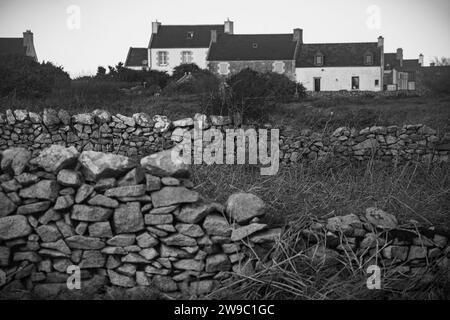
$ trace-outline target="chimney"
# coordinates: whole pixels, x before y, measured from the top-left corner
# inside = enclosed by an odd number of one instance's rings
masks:
[[[402,48],[398,48],[396,54],[396,59],[399,60],[400,64],[400,66],[403,66],[403,50]]]
[[[301,45],[303,42],[303,30],[299,28],[297,28],[293,30],[293,41],[295,42],[299,42]]]
[[[152,23],[152,34],[157,34],[158,32],[159,26],[160,28],[161,23],[157,21],[153,22]]]
[[[217,30],[211,30],[211,43],[216,43],[217,41]]]
[[[380,47],[384,47],[384,38],[381,36],[379,36],[378,39],[378,45],[379,49]]]
[[[37,61],[37,57],[34,46],[34,41],[33,32],[32,34],[31,30],[25,30],[27,31],[23,33],[23,46],[26,47],[26,55],[30,57],[34,58],[35,61]]]
[[[424,62],[424,56],[425,55],[421,54],[419,56],[419,65],[422,66],[423,66]]]
[[[233,34],[234,32],[234,25],[233,21],[230,21],[228,17],[227,19],[228,20],[224,22],[224,33],[229,34]]]

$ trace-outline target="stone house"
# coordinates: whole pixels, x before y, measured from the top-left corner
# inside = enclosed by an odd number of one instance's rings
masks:
[[[32,58],[37,62],[37,57],[34,45],[34,38],[33,34],[30,30],[26,30],[23,34],[23,38],[0,38],[0,55],[7,55],[12,54],[28,56]]]
[[[294,29],[293,33],[287,34],[225,34],[217,36],[213,34],[209,53],[207,58],[208,62],[208,67],[210,71],[222,77],[237,73],[243,69],[248,68],[261,72],[274,72],[285,75],[290,79],[295,80],[295,64],[297,52],[302,42],[302,29]]]

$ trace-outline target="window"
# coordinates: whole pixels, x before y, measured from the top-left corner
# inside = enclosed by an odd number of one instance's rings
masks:
[[[285,63],[282,61],[274,61],[272,67],[273,65],[272,72],[273,72],[277,73],[282,74],[285,72]]]
[[[230,70],[229,69],[229,63],[227,62],[220,62],[218,65],[218,73],[221,75],[225,75],[229,74]]]
[[[319,53],[315,55],[314,60],[314,64],[317,66],[322,66],[324,63],[324,58],[323,54]]]
[[[369,53],[365,55],[364,60],[365,65],[372,65],[373,63],[373,55],[370,53]]]
[[[377,78],[375,81],[375,86],[379,86],[379,81]]]
[[[187,39],[193,39],[194,35],[194,32],[193,31],[189,31],[188,33],[187,31]]]
[[[192,63],[193,59],[193,55],[192,51],[182,51],[181,54],[181,60],[182,64],[187,64]]]
[[[254,49],[258,48],[258,44],[257,43],[253,43],[252,46]]]
[[[160,66],[167,66],[168,64],[168,52],[166,51],[158,51],[157,54],[157,65]]]
[[[352,76],[351,82],[352,80],[352,90],[359,90],[359,77],[355,77],[357,76],[353,77]]]

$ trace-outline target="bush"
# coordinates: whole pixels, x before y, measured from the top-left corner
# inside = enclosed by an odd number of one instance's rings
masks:
[[[197,73],[198,73],[202,71],[198,65],[191,63],[193,64],[182,64],[178,66],[173,69],[172,79],[177,80],[181,78],[187,73],[192,73],[190,74]]]
[[[300,84],[287,78],[286,76],[271,72],[265,73],[260,73],[247,68],[231,76],[226,82],[231,89],[236,100],[253,100],[257,99],[274,100],[285,102],[290,101],[299,96],[305,96],[305,88]]]
[[[200,69],[197,71],[192,72],[190,78],[189,78],[179,84],[175,79],[163,90],[164,95],[179,94],[212,94],[218,90],[219,83],[219,79],[213,74],[207,70]],[[173,75],[172,78],[176,78]]]
[[[423,86],[429,90],[434,93],[441,94],[450,94],[450,66],[436,66],[438,67],[422,68],[421,74]]]
[[[0,96],[6,96],[14,93],[16,97],[29,98],[39,98],[48,96],[54,89],[70,85],[70,76],[60,67],[56,66],[50,62],[38,63],[29,57],[16,55],[7,55],[0,58]]]

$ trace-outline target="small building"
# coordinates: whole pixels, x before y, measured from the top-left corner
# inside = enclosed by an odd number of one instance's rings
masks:
[[[419,69],[422,67],[424,58],[422,54],[419,55],[419,59],[403,59],[403,48],[398,48],[395,53],[384,53],[385,60],[384,69],[384,80],[385,90],[389,91],[406,90],[416,90],[416,75]]]
[[[296,78],[297,82],[302,83],[307,91],[338,91],[342,90],[381,91],[383,88],[383,51],[384,41],[381,36],[377,42],[357,43],[327,43],[301,44],[296,61]]]
[[[37,57],[34,45],[34,39],[33,34],[30,30],[26,30],[23,34],[23,38],[0,38],[0,55],[12,55],[10,54],[17,55],[28,56],[32,58],[37,62]]]
[[[295,80],[295,67],[296,53],[302,41],[302,29],[294,29],[293,33],[283,34],[225,34],[217,36],[213,35],[211,46],[208,56],[208,66],[210,71],[222,77],[237,73],[243,69],[248,68],[260,72],[274,72],[285,75],[292,80]]]

